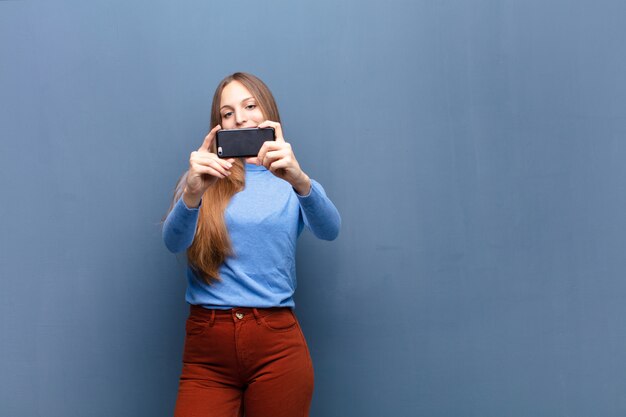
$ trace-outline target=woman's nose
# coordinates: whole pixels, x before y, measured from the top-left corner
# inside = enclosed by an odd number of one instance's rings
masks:
[[[241,125],[245,123],[248,120],[246,120],[244,115],[243,112],[236,112],[235,115],[235,120],[237,125]]]

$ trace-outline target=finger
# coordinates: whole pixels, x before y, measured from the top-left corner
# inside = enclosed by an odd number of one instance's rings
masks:
[[[206,174],[222,179],[226,178],[230,173],[225,174],[220,172],[216,170],[211,167],[202,167],[197,171],[202,174]]]
[[[213,161],[206,161],[203,163],[196,165],[197,170],[202,170],[211,169],[218,172],[223,175],[230,175],[231,173],[230,169],[221,165],[218,159]]]
[[[277,151],[271,151],[266,153],[264,158],[263,161],[263,165],[267,167],[268,167],[274,162],[278,160],[286,158],[289,155],[283,150],[279,150]]]
[[[283,137],[282,127],[281,127],[280,123],[275,122],[271,121],[265,121],[258,125],[259,128],[270,127],[274,128],[275,132],[275,136],[276,142],[280,143],[285,141]]]
[[[216,163],[227,169],[232,168],[233,163],[228,160],[221,159],[211,153],[203,153],[197,152],[194,158],[193,162],[205,165],[207,165],[210,163]]]
[[[194,161],[194,166],[199,172],[203,169],[210,168],[219,172],[224,175],[230,175],[229,166],[223,166],[222,163],[223,161],[211,158],[206,158],[199,161]]]
[[[195,168],[196,172],[200,174],[208,174],[213,176],[217,176],[221,178],[224,178],[232,174],[229,172],[231,171],[221,170],[217,167],[213,166],[199,166]]]
[[[259,161],[263,162],[266,154],[267,152],[283,148],[281,144],[274,141],[267,141],[263,143],[262,147],[261,147],[257,156],[259,160]]]
[[[247,157],[249,158],[245,158],[245,161],[250,164],[260,165],[258,158],[259,157]]]
[[[221,126],[218,124],[209,132],[205,138],[203,143],[201,146],[198,150],[199,151],[209,152],[210,147],[213,142],[215,138],[216,132],[221,129]]]
[[[284,169],[288,168],[288,161],[284,160],[285,159],[281,159],[276,161],[269,165],[268,169],[272,172],[276,172],[277,170]]]

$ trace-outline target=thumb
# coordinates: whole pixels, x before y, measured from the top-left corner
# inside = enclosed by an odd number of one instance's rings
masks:
[[[221,130],[221,125],[218,124],[209,132],[205,138],[203,143],[198,150],[199,151],[209,152],[210,147],[214,140],[216,135],[216,131]]]

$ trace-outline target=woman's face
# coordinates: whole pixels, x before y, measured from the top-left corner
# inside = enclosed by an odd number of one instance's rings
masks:
[[[222,91],[220,104],[221,126],[224,129],[247,128],[256,127],[265,120],[264,116],[256,100],[246,87],[238,81],[232,81],[224,87]]]

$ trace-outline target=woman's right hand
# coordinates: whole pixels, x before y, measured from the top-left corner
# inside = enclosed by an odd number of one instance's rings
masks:
[[[221,125],[216,125],[206,136],[202,145],[198,150],[191,153],[189,163],[189,171],[186,180],[186,185],[183,196],[186,203],[190,203],[194,207],[198,206],[201,199],[205,191],[219,179],[225,178],[231,174],[230,169],[235,159],[221,159],[214,153],[209,150],[215,138],[216,132],[221,129]]]

